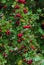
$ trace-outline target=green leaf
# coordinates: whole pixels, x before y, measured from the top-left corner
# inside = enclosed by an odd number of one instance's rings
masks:
[[[33,60],[38,61],[42,60],[41,59],[41,57],[37,55],[33,58]]]
[[[40,13],[42,12],[42,9],[38,8],[40,9],[37,9],[37,12]]]
[[[44,58],[41,63],[41,65],[44,65]]]
[[[16,2],[14,2],[12,6],[14,9],[14,7],[16,4]]]
[[[37,30],[42,34],[43,34],[43,30],[40,28]]]
[[[6,0],[2,0],[2,3],[6,3]]]

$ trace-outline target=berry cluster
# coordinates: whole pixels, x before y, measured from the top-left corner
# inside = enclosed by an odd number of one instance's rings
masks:
[[[26,0],[14,0],[16,1],[12,0],[14,1],[10,0],[12,1],[8,0],[7,1],[5,0],[3,1],[1,1],[0,6],[0,60],[3,62],[0,62],[0,65],[23,65],[21,64],[26,65],[35,65],[36,62],[37,64],[43,59],[43,55],[41,54],[42,52],[41,53],[37,51],[41,51],[40,46],[41,48],[40,43],[42,43],[44,41],[44,30],[43,32],[44,28],[44,22],[43,22],[39,24],[37,21],[39,17],[39,15],[37,15],[38,13],[38,11],[36,15],[35,13],[34,15],[31,9],[29,11],[28,6],[25,5],[29,3],[26,3]],[[41,41],[42,39],[43,41]],[[2,59],[1,57],[2,55]],[[40,41],[42,42],[39,42]]]

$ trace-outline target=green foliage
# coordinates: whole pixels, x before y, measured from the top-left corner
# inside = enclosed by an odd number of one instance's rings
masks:
[[[0,0],[0,65],[30,65],[28,64],[33,65],[44,65],[44,15],[43,8],[40,7],[40,5],[37,9],[36,5],[36,1],[32,0],[27,0],[25,5],[24,2],[22,3],[23,0],[22,0],[19,2],[16,1],[18,0]],[[30,61],[31,59],[32,61],[28,63],[28,61]],[[26,59],[25,61],[23,60]]]

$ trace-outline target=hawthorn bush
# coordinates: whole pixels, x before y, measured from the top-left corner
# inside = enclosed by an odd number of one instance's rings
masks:
[[[44,10],[43,6],[42,9],[39,5],[39,7],[35,6],[38,4],[36,4],[38,0],[34,0],[36,1],[32,0],[28,1],[30,0],[25,1],[27,0],[0,0],[0,65],[44,65]]]

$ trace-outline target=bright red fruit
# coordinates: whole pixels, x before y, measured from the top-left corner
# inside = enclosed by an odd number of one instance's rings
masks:
[[[26,1],[24,0],[18,0],[19,3],[24,4],[25,4]]]
[[[25,25],[27,26],[23,26],[23,28],[31,28],[31,26],[29,25]]]
[[[20,13],[18,13],[17,12],[16,17],[20,17],[21,18],[22,17]]]
[[[21,33],[20,33],[18,34],[18,38],[20,38],[24,35]]]
[[[24,8],[23,11],[25,14],[28,12],[27,8]]]
[[[20,7],[21,6],[17,5],[16,4],[15,9],[19,9]]]
[[[8,30],[4,33],[6,33],[6,35],[10,35],[10,30]]]

